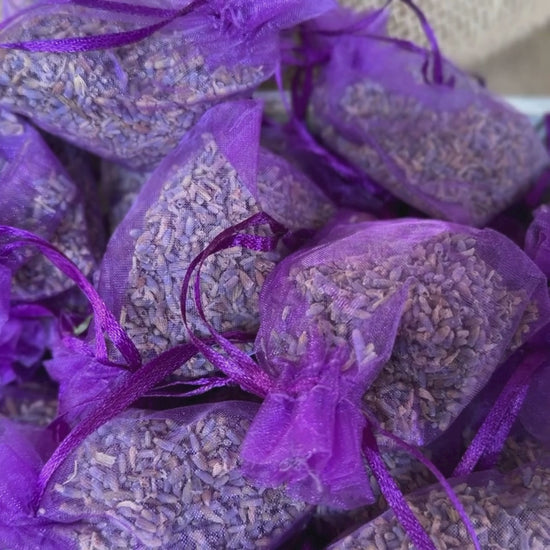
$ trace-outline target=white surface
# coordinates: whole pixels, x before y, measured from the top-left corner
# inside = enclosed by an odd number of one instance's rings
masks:
[[[505,96],[505,99],[517,109],[529,116],[539,118],[545,114],[550,112],[550,97],[546,96]]]

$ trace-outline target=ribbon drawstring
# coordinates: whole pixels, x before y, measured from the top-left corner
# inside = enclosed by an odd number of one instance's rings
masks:
[[[15,49],[36,52],[67,53],[94,51],[124,46],[138,42],[152,35],[177,19],[189,14],[200,5],[204,4],[206,0],[194,0],[187,6],[179,10],[164,10],[155,8],[138,6],[102,0],[98,1],[90,0],[74,0],[73,4],[96,8],[107,11],[127,14],[162,18],[159,22],[136,29],[117,33],[109,33],[102,35],[26,41],[6,43],[0,43],[0,48],[7,49]],[[19,17],[25,17],[35,8],[31,7],[9,19],[4,25],[11,22]],[[67,5],[67,2],[52,2],[51,4]]]
[[[527,393],[528,387],[534,373],[543,365],[549,361],[547,350],[536,350],[530,352],[515,371],[500,394],[468,448],[453,473],[453,477],[463,476],[472,472],[481,459],[484,466],[494,464],[517,417]]]
[[[96,330],[96,353],[99,360],[107,360],[107,352],[106,345],[103,335],[108,336],[127,362],[129,370],[136,370],[141,364],[141,355],[130,338],[109,310],[93,286],[72,261],[44,239],[28,231],[0,224],[0,254],[5,257],[6,253],[23,247],[34,246],[55,266],[66,275],[73,280],[86,296],[92,307],[94,314],[94,323],[99,330]]]
[[[228,229],[221,232],[191,263],[187,271],[183,282],[180,302],[183,322],[191,341],[210,362],[245,390],[261,397],[265,397],[272,385],[270,378],[250,357],[218,333],[206,319],[201,301],[200,280],[200,270],[205,260],[210,256],[221,250],[235,246],[243,246],[251,250],[260,251],[269,251],[274,250],[281,237],[288,231],[267,214],[261,212]],[[186,308],[187,296],[192,274],[198,266],[194,287],[194,302],[200,317],[206,326],[214,340],[229,356],[225,356],[217,352],[198,338],[189,326]],[[240,233],[245,229],[262,226],[267,224],[274,233],[274,237],[266,237]]]
[[[375,438],[368,424],[363,433],[363,450],[366,459],[372,471],[378,482],[383,495],[418,550],[438,550],[412,511],[399,488],[386,467],[383,460]]]
[[[466,529],[474,544],[475,550],[482,550],[474,527],[462,504],[451,486],[445,477],[433,463],[416,448],[408,444],[400,438],[389,432],[381,428],[377,428],[377,433],[387,438],[392,440],[398,445],[424,465],[434,476],[443,488],[452,504],[458,512],[460,517],[465,525]]]

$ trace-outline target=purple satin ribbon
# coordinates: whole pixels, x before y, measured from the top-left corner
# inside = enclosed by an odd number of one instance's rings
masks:
[[[439,85],[443,85],[454,86],[454,78],[452,77],[446,81],[444,77],[443,64],[443,59],[437,38],[434,31],[422,10],[411,0],[399,0],[405,4],[415,13],[430,44],[433,60],[432,83]],[[423,75],[427,80],[429,62],[429,58],[426,58],[423,67]]]
[[[452,487],[444,476],[435,465],[416,448],[408,444],[400,438],[391,433],[377,426],[377,433],[393,441],[429,469],[443,488],[452,504],[458,512],[460,517],[465,525],[467,531],[474,544],[475,550],[481,550],[481,546],[474,527],[467,513]]]
[[[94,287],[71,260],[44,239],[28,231],[0,224],[0,255],[4,256],[20,248],[32,246],[36,248],[67,276],[72,279],[87,297],[92,307],[94,314],[94,322],[96,326],[96,351],[98,359],[107,360],[107,348],[103,335],[108,336],[127,362],[129,370],[136,370],[141,364],[141,355],[130,338],[106,306]]]
[[[516,369],[508,381],[453,473],[453,477],[461,476],[470,474],[479,462],[485,467],[493,466],[518,415],[526,396],[529,385],[534,374],[539,368],[550,361],[549,349],[528,350],[526,357]]]
[[[413,513],[404,496],[386,467],[383,460],[375,438],[369,426],[364,430],[363,437],[363,451],[366,459],[371,469],[379,484],[381,490],[389,505],[402,525],[412,541],[419,550],[437,550],[436,546],[431,540],[419,521]]]
[[[123,380],[118,380],[116,386],[110,390],[93,410],[87,414],[59,445],[43,467],[38,478],[34,507],[35,511],[38,510],[40,501],[49,481],[58,468],[79,445],[90,435],[100,427],[124,411],[133,403],[183,364],[196,355],[199,350],[192,344],[186,344],[170,349],[144,365],[134,372],[125,374]],[[189,393],[195,395],[201,393],[200,388]]]
[[[241,246],[257,251],[269,251],[275,248],[279,240],[288,231],[282,226],[265,213],[261,212],[244,221],[223,231],[191,262],[184,279],[180,299],[182,319],[190,340],[211,363],[235,382],[244,390],[264,398],[272,386],[272,381],[264,371],[249,356],[226,339],[215,330],[205,317],[201,301],[200,282],[200,270],[205,260],[211,255],[230,247]],[[214,340],[228,355],[223,355],[204,343],[195,335],[190,327],[187,319],[186,304],[191,278],[196,268],[197,272],[194,285],[194,301],[201,319],[205,324]],[[268,225],[273,232],[274,237],[266,237],[240,233],[244,230]]]
[[[378,17],[387,11],[393,0],[387,0],[383,7],[363,16],[352,24],[338,30],[318,30],[314,32],[320,35],[333,36],[353,34],[359,36],[394,44],[406,51],[422,54],[425,58],[422,68],[422,73],[427,84],[440,85],[454,87],[456,79],[452,76],[445,78],[443,56],[435,33],[423,11],[419,8],[413,0],[397,0],[408,6],[417,17],[431,48],[428,50],[408,40],[368,33],[368,28],[375,22]],[[306,42],[306,48],[295,48],[297,52],[313,52],[308,48]],[[430,58],[433,58],[431,75],[429,74]]]
[[[194,0],[187,6],[179,10],[165,10],[156,8],[136,6],[103,0],[96,2],[92,0],[74,0],[70,2],[52,2],[51,5],[65,5],[75,4],[107,11],[150,17],[160,17],[161,21],[154,24],[129,31],[91,36],[56,39],[36,40],[7,43],[0,43],[0,48],[7,49],[16,49],[34,52],[69,53],[101,50],[124,46],[138,42],[150,36],[179,18],[183,17],[195,10],[199,6],[204,4],[206,0]],[[18,17],[23,17],[35,8],[31,7],[23,12],[14,16],[10,21]]]

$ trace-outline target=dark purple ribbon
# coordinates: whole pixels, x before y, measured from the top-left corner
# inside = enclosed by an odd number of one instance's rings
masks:
[[[474,527],[468,515],[449,482],[434,464],[429,460],[416,448],[408,444],[400,438],[389,432],[377,426],[377,433],[393,441],[429,469],[443,488],[452,504],[458,512],[460,517],[465,525],[467,531],[474,544],[475,550],[481,550],[481,546]],[[379,482],[380,488],[384,493],[384,487]],[[392,498],[401,498],[398,494]],[[385,492],[384,495],[387,499]]]
[[[379,484],[381,490],[389,505],[413,542],[418,550],[437,550],[436,546],[431,540],[419,521],[413,513],[404,496],[386,467],[383,460],[374,435],[368,425],[363,434],[363,451],[366,459],[371,469]]]
[[[399,0],[405,4],[415,13],[430,44],[433,59],[432,82],[438,85],[448,85],[452,86],[455,80],[451,79],[445,82],[443,67],[443,59],[437,38],[433,29],[429,23],[426,16],[420,8],[411,0]],[[427,58],[423,66],[423,74],[426,79],[429,63],[429,58]]]
[[[301,149],[308,153],[313,153],[318,160],[344,178],[356,181],[367,191],[372,199],[372,204],[370,210],[374,213],[379,213],[382,205],[389,200],[390,195],[376,182],[367,174],[346,161],[340,158],[317,142],[308,130],[305,121],[307,107],[313,88],[313,65],[307,63],[301,71],[297,71],[293,77],[291,93],[292,105],[290,105],[284,88],[281,64],[279,63],[275,71],[275,77],[282,103],[286,111],[289,121],[283,124],[264,118],[268,125],[280,127],[284,133],[296,139]],[[308,38],[306,34],[303,38],[306,42]]]
[[[526,352],[526,356],[510,378],[457,466],[453,473],[453,477],[461,476],[470,474],[479,462],[485,467],[492,467],[504,445],[506,439],[512,427],[516,420],[526,396],[529,385],[535,372],[550,361],[550,355],[548,349],[539,349]]]
[[[287,232],[285,228],[266,214],[261,212],[236,225],[221,232],[191,263],[184,278],[180,300],[182,319],[190,340],[211,363],[246,391],[262,397],[266,396],[272,385],[272,381],[256,362],[216,331],[205,317],[201,301],[200,282],[200,270],[205,260],[211,255],[230,247],[241,246],[256,251],[270,251],[274,249],[279,241]],[[202,341],[195,335],[190,327],[187,319],[186,304],[191,278],[196,268],[198,268],[194,284],[194,300],[199,314],[209,331],[213,339],[228,355],[223,355]],[[268,225],[275,235],[269,237],[240,233],[244,230]]]
[[[89,0],[75,0],[69,3],[96,8],[107,11],[152,17],[162,17],[161,21],[154,24],[129,31],[100,35],[59,39],[52,39],[5,43],[0,43],[0,48],[7,49],[16,49],[35,52],[69,53],[102,50],[128,45],[138,42],[152,35],[175,20],[192,12],[207,0],[194,0],[187,6],[179,10],[164,10],[156,8],[135,6],[121,3],[102,0],[96,2]],[[10,21],[18,17],[23,17],[35,8],[31,8],[13,17]],[[66,5],[68,2],[59,2],[59,5]],[[53,1],[52,5],[58,4]]]
[[[4,256],[20,248],[31,246],[36,248],[67,276],[74,281],[86,296],[91,304],[94,314],[94,322],[97,328],[96,333],[96,352],[99,359],[107,360],[107,348],[103,335],[108,336],[127,362],[129,370],[136,370],[141,364],[141,357],[139,352],[132,341],[106,306],[94,287],[82,273],[75,264],[48,242],[28,231],[0,224],[0,254]]]
[[[393,44],[406,51],[421,54],[426,58],[421,68],[426,84],[432,84],[453,87],[455,83],[454,75],[445,80],[443,58],[437,37],[426,16],[413,0],[398,0],[408,6],[417,17],[431,48],[428,50],[408,40],[374,34],[367,31],[380,15],[387,11],[393,0],[387,0],[385,6],[365,15],[351,24],[336,30],[314,30],[315,34],[330,36],[336,36],[344,34],[351,34]],[[298,53],[305,54],[306,59],[311,59],[311,55],[316,53],[308,45],[306,41],[302,47],[294,49]],[[430,58],[432,58],[432,74],[429,76]],[[328,59],[330,55],[328,51],[323,58]],[[314,58],[319,57],[318,53]]]

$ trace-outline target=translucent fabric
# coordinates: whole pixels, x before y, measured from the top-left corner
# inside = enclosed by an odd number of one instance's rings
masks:
[[[1,58],[0,106],[29,117],[36,125],[102,157],[122,162],[133,168],[153,168],[168,154],[208,108],[227,99],[249,96],[254,89],[272,76],[280,58],[278,32],[325,11],[333,4],[328,0],[278,0],[274,2],[247,0],[169,1],[153,2],[141,1],[128,3],[127,10],[70,2],[38,3],[10,21],[0,29],[0,43],[13,45],[50,41],[36,52],[15,47],[4,49]],[[142,32],[142,40],[120,41],[120,33]],[[77,49],[71,39],[88,39],[93,45]],[[157,25],[156,32],[139,31]]]
[[[268,394],[244,442],[243,453],[245,472],[269,486],[287,481],[290,493],[308,501],[341,508],[358,507],[372,499],[361,452],[362,433],[367,419],[413,445],[425,445],[447,430],[458,415],[484,385],[501,362],[547,322],[550,304],[544,275],[517,246],[494,230],[480,230],[439,221],[405,219],[349,224],[327,231],[323,240],[282,260],[268,277],[260,295],[260,324],[255,351],[260,365],[274,381],[274,390]]]
[[[502,474],[492,471],[476,473],[466,479],[453,481],[453,487],[474,525],[482,548],[488,548],[544,550],[550,546],[550,537],[548,531],[548,519],[550,515],[550,469],[548,459],[537,463],[527,464],[508,474]],[[473,546],[462,524],[456,520],[456,512],[438,484],[430,488],[408,495],[407,500],[423,525],[437,542],[437,548],[443,550],[461,548],[470,550]],[[399,524],[394,513],[390,510],[330,546],[330,550],[407,550],[412,547],[410,541]]]
[[[310,121],[312,129],[326,145],[360,168],[380,185],[404,201],[430,216],[468,225],[483,226],[523,195],[549,162],[549,157],[528,118],[493,96],[474,79],[443,58],[439,81],[431,74],[432,59],[423,51],[409,50],[396,43],[372,38],[348,36],[344,33],[332,43],[329,62],[321,68],[311,98]]]

